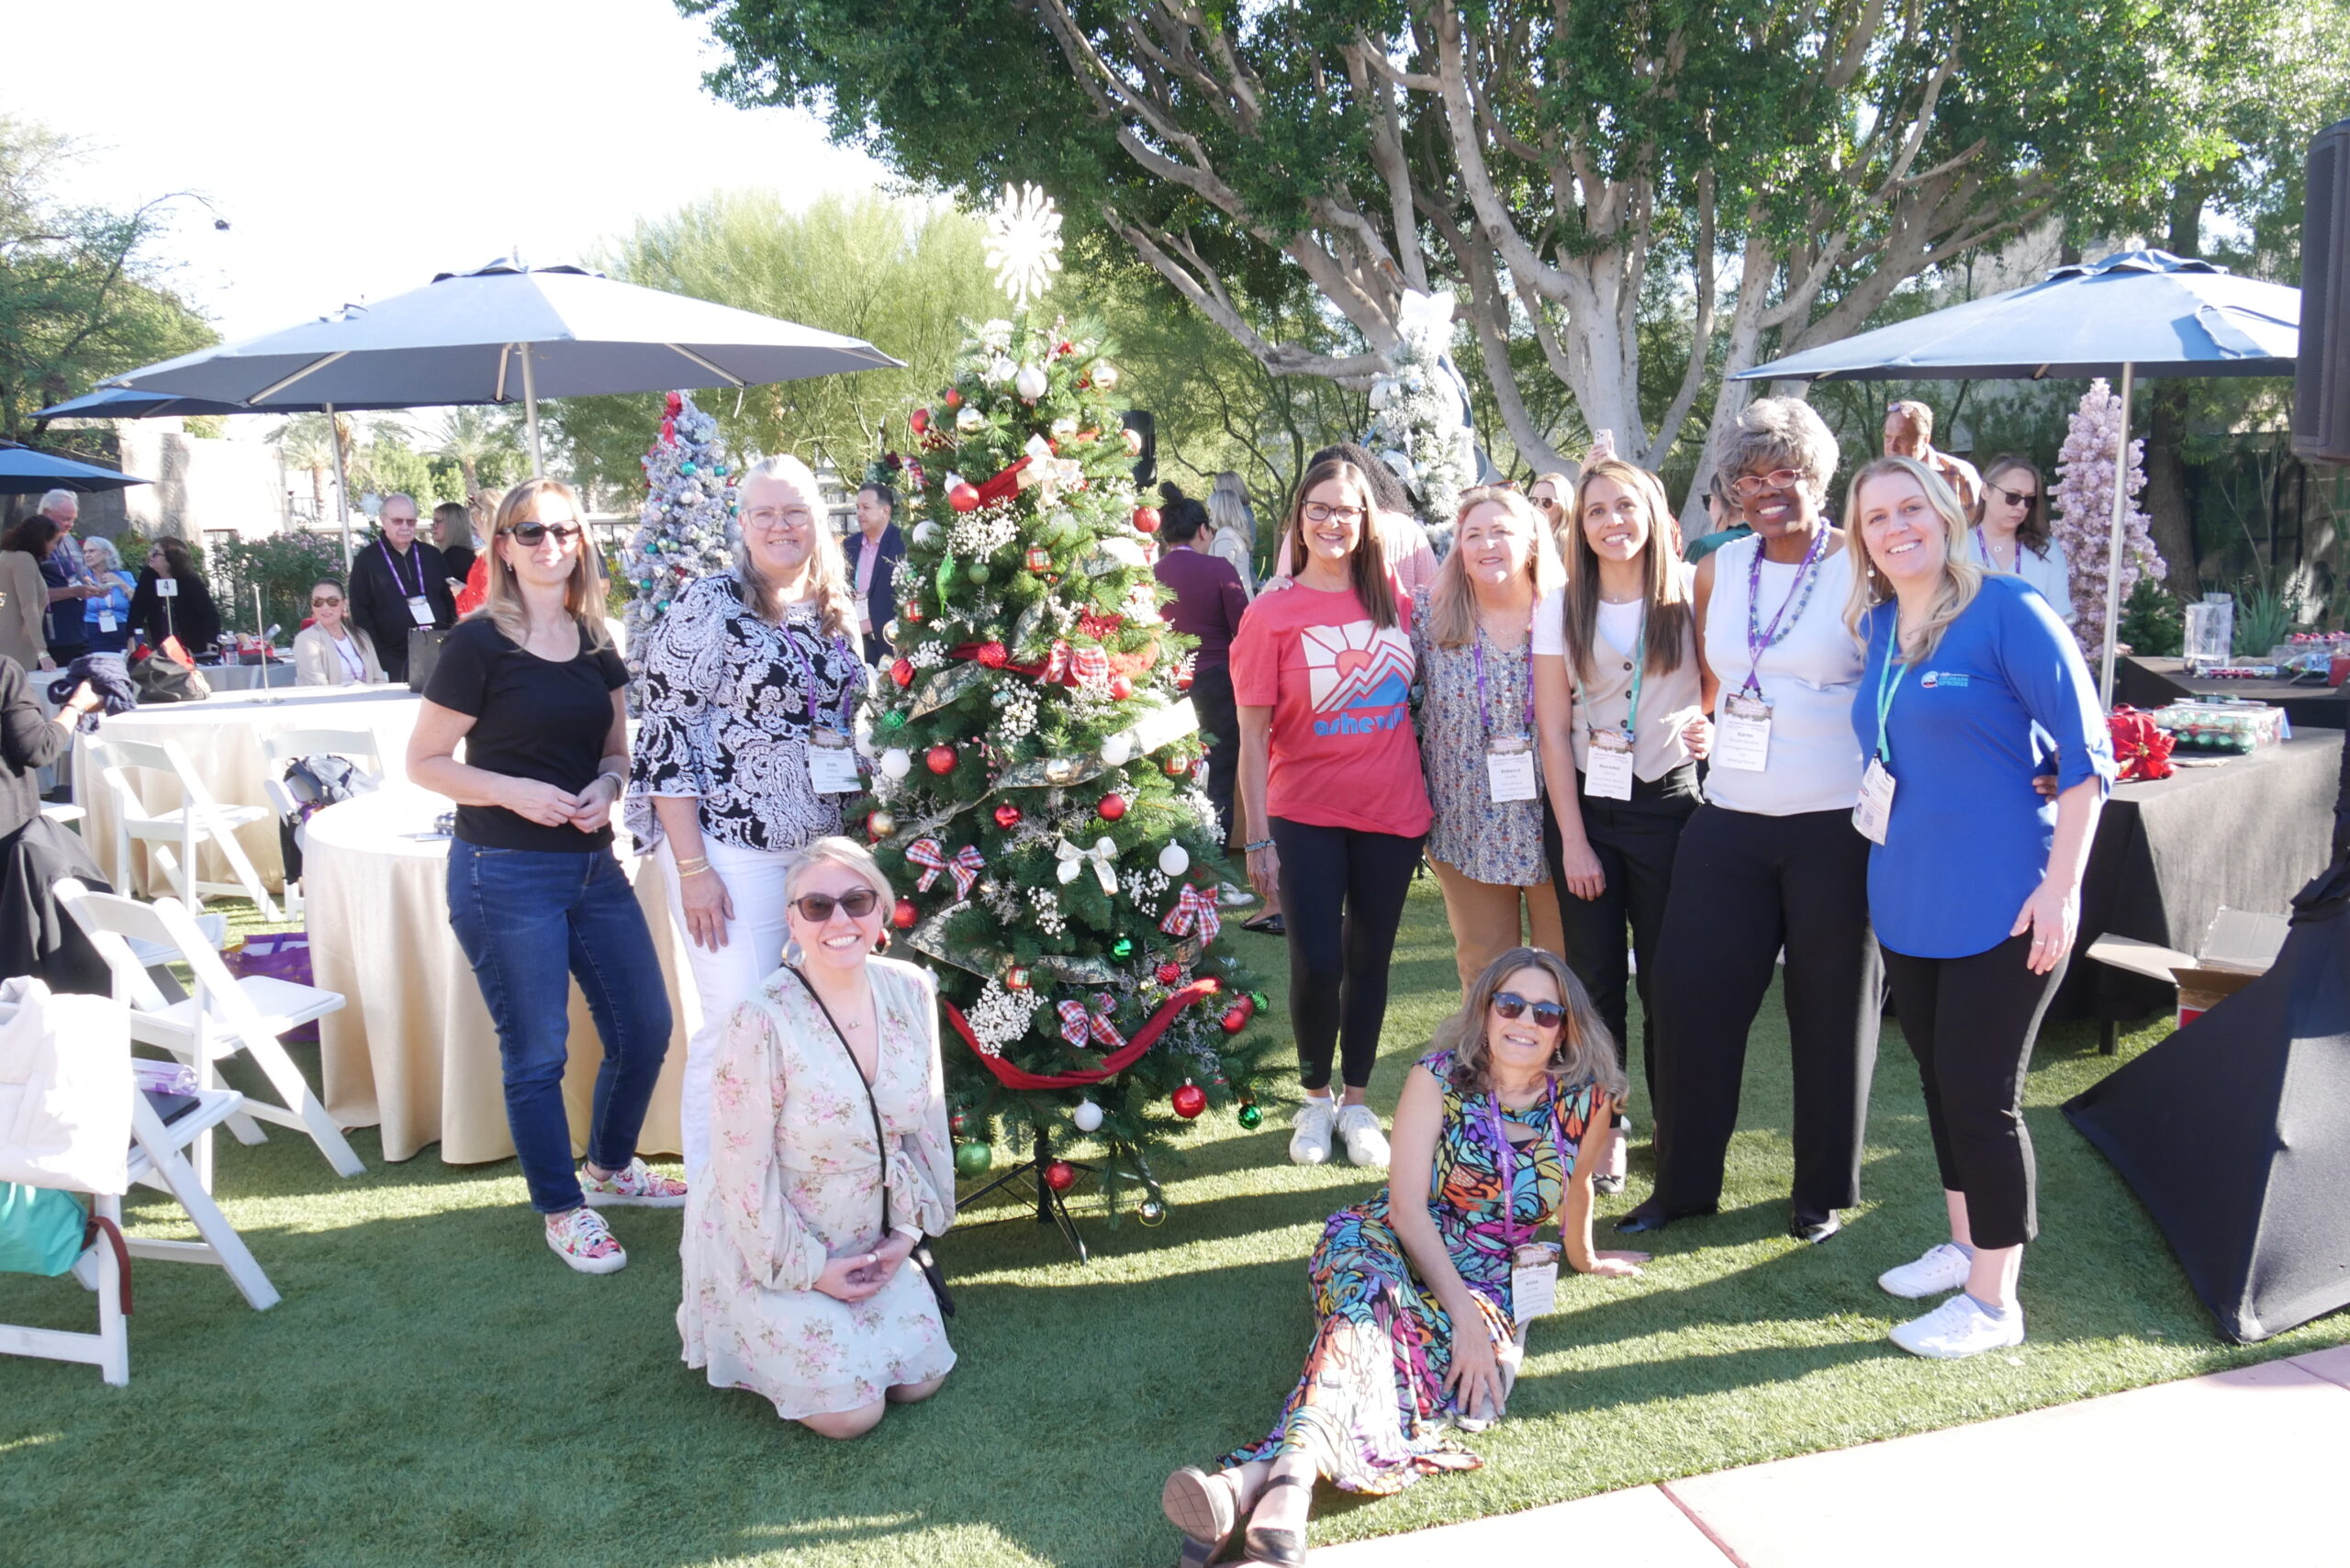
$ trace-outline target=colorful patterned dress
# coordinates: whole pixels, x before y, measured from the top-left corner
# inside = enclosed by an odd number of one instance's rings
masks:
[[[1447,1429],[1460,1415],[1444,1383],[1450,1368],[1453,1327],[1443,1305],[1415,1274],[1391,1222],[1389,1190],[1332,1215],[1308,1264],[1317,1327],[1302,1377],[1268,1437],[1226,1457],[1225,1466],[1305,1450],[1323,1474],[1348,1491],[1392,1495],[1431,1470],[1475,1468],[1482,1462]],[[1499,1111],[1503,1122],[1536,1130],[1530,1142],[1513,1143],[1509,1238],[1505,1239],[1490,1094],[1466,1095],[1449,1081],[1455,1055],[1444,1049],[1420,1060],[1443,1087],[1443,1124],[1435,1155],[1428,1209],[1454,1267],[1480,1303],[1482,1330],[1497,1349],[1513,1346],[1510,1240],[1525,1241],[1557,1212],[1595,1102],[1595,1085],[1561,1086],[1530,1108]]]

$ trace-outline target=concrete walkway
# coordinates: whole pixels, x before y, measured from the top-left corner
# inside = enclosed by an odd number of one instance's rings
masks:
[[[1657,1568],[2011,1568],[2040,1564],[2239,1564],[2257,1568],[2350,1563],[2350,1346],[1958,1428],[1612,1493],[1504,1517],[1312,1551],[1312,1568],[1401,1568],[1467,1562],[1617,1562]]]

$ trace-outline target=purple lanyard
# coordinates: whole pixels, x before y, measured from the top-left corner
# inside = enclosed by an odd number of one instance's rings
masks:
[[[803,686],[811,730],[825,728],[822,714],[818,700],[815,666],[808,654],[791,635],[789,626],[778,626],[777,630],[780,640],[792,655]],[[845,682],[839,705],[838,730],[845,734],[850,733],[853,720],[853,692],[850,683]],[[836,634],[832,640],[831,648],[836,657],[845,661],[850,656],[845,639]]]
[[[417,573],[417,586],[411,593],[402,582],[395,555],[389,551],[386,543],[379,537],[378,547],[386,561],[394,579],[396,590],[405,598],[425,598],[425,587],[420,554],[414,558]]]
[[[1784,637],[1800,619],[1818,579],[1812,569],[1824,553],[1829,530],[1823,521],[1815,530],[1813,538],[1787,593],[1766,630],[1759,622],[1759,598],[1764,546],[1759,539],[1750,569],[1748,644],[1750,654],[1750,670],[1740,690],[1762,695],[1757,677],[1760,657]],[[1796,613],[1782,631],[1781,622],[1792,604]]]
[[[1513,1249],[1519,1243],[1514,1233],[1514,1195],[1515,1148],[1505,1130],[1497,1092],[1487,1097],[1487,1118],[1489,1132],[1494,1141],[1502,1201],[1501,1222],[1505,1247]],[[1565,1148],[1556,1085],[1553,1081],[1544,1103],[1561,1171],[1561,1204],[1573,1164]],[[1525,1235],[1529,1238],[1539,1228],[1539,1223],[1528,1226]]]
[[[1489,737],[1493,730],[1488,697],[1488,680],[1484,659],[1485,636],[1481,625],[1472,643],[1472,666],[1479,700],[1482,723]],[[1535,714],[1534,697],[1529,668],[1527,680],[1520,735],[1531,734]]]

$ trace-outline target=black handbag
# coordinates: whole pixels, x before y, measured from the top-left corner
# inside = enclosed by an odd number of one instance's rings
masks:
[[[411,627],[408,633],[408,649],[407,683],[411,691],[420,695],[424,693],[451,629]]]
[[[196,669],[159,652],[151,653],[130,666],[129,678],[140,706],[201,700],[212,695],[209,685]]]
[[[853,1075],[865,1091],[882,1167],[881,1196],[882,1205],[881,1235],[886,1238],[892,1231],[888,1180],[888,1139],[869,1082],[866,1079],[843,1032],[811,983],[793,965],[782,966],[798,980],[823,1014],[848,1058]],[[917,1265],[929,1285],[944,1317],[953,1318],[957,1312],[941,1267],[936,1260],[928,1236],[917,1237],[908,1260]],[[877,1041],[877,1070],[879,1064]]]

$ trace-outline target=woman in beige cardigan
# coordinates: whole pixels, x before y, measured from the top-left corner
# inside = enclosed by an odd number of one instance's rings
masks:
[[[14,526],[0,542],[0,655],[14,660],[28,673],[54,668],[48,654],[44,625],[49,588],[40,573],[40,562],[52,546],[59,532],[56,522],[38,514]]]
[[[314,622],[296,635],[294,650],[297,686],[332,686],[384,683],[386,677],[367,633],[345,621],[346,593],[341,581],[323,577],[312,586],[309,603]]]

